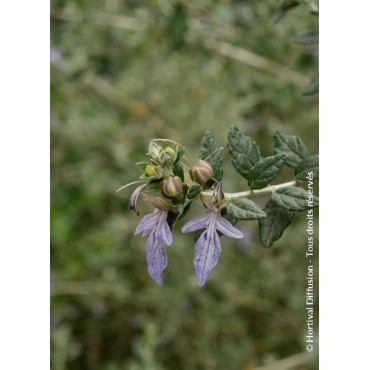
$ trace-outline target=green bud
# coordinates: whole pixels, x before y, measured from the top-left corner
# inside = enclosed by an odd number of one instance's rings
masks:
[[[204,187],[205,187],[208,181],[213,178],[213,170],[211,164],[208,162],[201,159],[197,161],[193,167],[191,172],[192,172],[193,179]]]
[[[157,166],[153,164],[150,164],[145,167],[145,174],[150,177],[157,177],[159,174]]]
[[[179,196],[183,192],[182,187],[182,182],[180,178],[181,177],[175,176],[177,177],[170,177],[170,178],[163,181],[163,192],[166,196],[171,198]]]
[[[148,152],[149,156],[153,159],[154,162],[158,164],[161,168],[169,170],[175,161],[176,160],[177,152],[176,150],[170,147],[166,147],[164,150],[162,146],[161,146],[152,141],[149,145]]]
[[[169,154],[173,161],[175,161],[177,155],[176,151],[172,148],[170,147],[166,147],[164,151],[168,154]]]
[[[170,148],[167,147],[166,149],[161,151],[158,158],[159,164],[164,168],[170,169],[173,164],[176,158],[176,155],[172,149]],[[171,149],[172,150],[165,150],[167,149]]]

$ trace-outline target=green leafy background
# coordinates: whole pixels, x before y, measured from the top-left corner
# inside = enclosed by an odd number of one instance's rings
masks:
[[[314,13],[311,2],[247,1],[181,1],[53,0],[51,15],[51,145],[51,368],[56,370],[71,369],[115,370],[204,369],[256,369],[286,358],[298,358],[297,369],[317,369],[317,351],[308,359],[304,356],[306,260],[304,255],[306,242],[305,212],[297,213],[282,237],[270,248],[263,247],[258,237],[258,221],[239,221],[238,226],[247,237],[238,241],[222,237],[222,253],[218,265],[203,288],[198,288],[192,263],[194,248],[193,235],[182,235],[179,230],[187,219],[203,211],[202,206],[194,206],[178,224],[173,245],[168,248],[169,264],[164,273],[164,286],[159,288],[148,276],[145,257],[145,239],[132,235],[140,218],[128,210],[129,190],[114,194],[117,188],[136,179],[141,173],[135,162],[144,161],[148,143],[153,138],[170,138],[184,144],[195,162],[203,133],[210,129],[224,153],[223,183],[225,191],[243,191],[248,189],[248,182],[234,170],[227,149],[227,136],[230,125],[236,125],[242,133],[257,141],[265,158],[274,155],[273,136],[277,129],[287,134],[301,135],[312,156],[318,154],[318,95],[302,95],[317,91],[316,81],[318,52],[315,32],[303,32],[318,29],[318,18]],[[273,183],[288,181],[294,178],[294,169],[285,167]],[[255,200],[262,210],[268,198],[262,197]],[[151,208],[140,202],[141,216]],[[237,47],[247,51],[240,61]],[[317,234],[314,264],[317,271]],[[319,209],[315,209],[317,232]]]

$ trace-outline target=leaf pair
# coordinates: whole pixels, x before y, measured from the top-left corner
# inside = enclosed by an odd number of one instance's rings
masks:
[[[228,148],[233,166],[239,174],[248,180],[249,187],[252,189],[260,189],[266,187],[281,171],[285,163],[287,155],[284,153],[279,153],[273,156],[264,158],[261,153],[260,149],[256,142],[249,137],[242,135],[237,127],[231,126],[228,136]]]

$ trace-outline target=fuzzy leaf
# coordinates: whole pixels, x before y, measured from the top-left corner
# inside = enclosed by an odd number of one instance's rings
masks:
[[[212,153],[207,157],[206,156],[205,160],[210,163],[213,169],[214,177],[216,180],[221,181],[223,176],[223,158],[222,154],[223,150],[223,147],[219,147]]]
[[[271,200],[278,206],[285,209],[292,211],[304,211],[310,208],[317,207],[319,206],[319,198],[299,187],[292,186],[279,189],[274,193],[272,195]],[[308,200],[312,200],[309,202]]]
[[[246,179],[248,179],[249,172],[254,166],[258,162],[262,159],[262,156],[258,145],[251,138],[241,134],[238,128],[234,126],[231,126],[228,136],[228,150],[230,154],[232,163],[237,172]]]
[[[218,149],[218,147],[217,143],[212,134],[209,130],[208,130],[204,132],[198,157],[199,159],[203,159],[204,160],[212,153]]]
[[[189,189],[187,195],[187,199],[193,199],[197,197],[201,192],[203,190],[202,186],[196,183],[192,183],[194,184],[189,185]]]
[[[304,31],[303,31],[294,36],[293,41],[300,44],[305,45],[309,45],[318,44],[319,42],[319,31],[317,30],[306,30]]]
[[[225,217],[228,214],[232,220],[258,220],[266,216],[265,212],[261,209],[252,201],[248,199],[231,199],[231,203],[226,209]]]
[[[250,170],[248,179],[248,183],[251,189],[260,189],[267,186],[281,171],[285,163],[286,158],[288,154],[282,153],[269,157],[267,157],[261,160]]]
[[[266,205],[264,209],[266,213],[266,217],[259,220],[259,233],[260,239],[262,243],[265,247],[269,247],[276,241],[281,238],[284,231],[290,224],[294,216],[295,212],[284,209],[279,207],[274,203],[270,200]]]
[[[313,174],[310,180],[319,178],[319,155],[314,155],[316,156],[311,156],[311,157],[302,161],[298,166],[295,171],[295,175],[298,180],[305,181],[309,180],[308,176],[307,178],[309,172],[312,172]]]
[[[179,147],[177,153],[176,159],[173,166],[173,174],[180,177],[183,182],[184,180],[184,172],[182,162],[181,160],[183,156],[185,153],[185,148]]]
[[[285,134],[279,131],[278,130],[274,136],[274,141],[275,153],[279,154],[280,153],[287,153],[286,164],[291,167],[295,168],[299,165],[301,161],[310,157],[310,153],[303,141],[299,136]]]

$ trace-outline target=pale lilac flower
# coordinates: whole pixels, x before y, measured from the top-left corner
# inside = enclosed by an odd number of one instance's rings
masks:
[[[183,233],[191,232],[202,229],[205,229],[197,241],[195,247],[194,263],[199,285],[201,288],[205,283],[209,275],[216,265],[218,261],[221,251],[221,246],[219,237],[217,231],[218,231],[227,236],[239,239],[243,237],[243,233],[234,227],[232,225],[229,221],[222,217],[219,209],[212,209],[205,214],[194,218],[184,225],[182,229]]]
[[[169,212],[156,208],[154,212],[143,217],[135,231],[135,235],[142,233],[142,236],[146,236],[150,234],[146,244],[146,252],[148,268],[148,271],[151,277],[160,285],[162,285],[162,271],[167,267],[167,254],[164,245],[172,245],[172,235],[167,220],[167,213]]]

